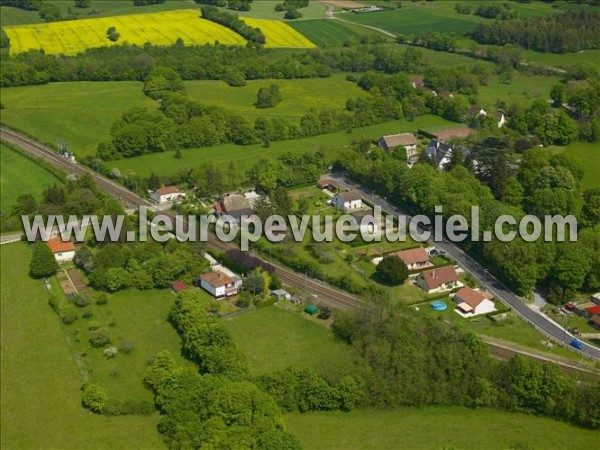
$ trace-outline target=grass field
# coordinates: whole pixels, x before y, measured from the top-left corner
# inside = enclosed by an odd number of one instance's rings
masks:
[[[275,5],[283,2],[278,0],[255,0],[252,4],[250,11],[245,11],[238,13],[246,17],[261,19],[284,20],[284,11],[274,11]],[[324,17],[326,8],[324,4],[314,0],[309,2],[308,6],[299,10],[302,14],[302,19],[316,19]],[[286,22],[291,24],[295,20],[287,21]]]
[[[311,367],[323,375],[332,375],[349,373],[355,364],[346,345],[335,338],[332,332],[327,328],[310,320],[276,306],[268,306],[233,318],[224,322],[232,334],[236,344],[246,354],[252,374],[261,374],[272,371],[283,369],[290,366],[300,368]]]
[[[58,448],[72,449],[97,448],[124,449],[165,447],[156,429],[158,415],[146,417],[106,417],[95,415],[82,408],[79,372],[68,348],[57,317],[48,305],[43,281],[35,281],[28,277],[30,250],[26,243],[14,243],[1,246],[1,357],[1,447],[9,449]]]
[[[91,0],[89,8],[75,8],[73,2],[69,0],[46,0],[47,3],[51,3],[57,6],[60,10],[63,17],[76,18],[76,19],[83,18],[102,17],[144,13],[157,12],[190,8],[196,8],[199,6],[192,0],[169,0],[163,3],[150,5],[138,6],[134,6],[132,0]],[[45,21],[39,17],[38,11],[29,11],[18,8],[1,6],[0,22],[2,26],[41,23]]]
[[[517,448],[528,449],[558,449],[583,450],[590,449],[598,436],[597,431],[585,430],[546,418],[529,415],[484,409],[470,409],[454,407],[439,407],[416,409],[406,408],[387,410],[356,410],[349,413],[337,412],[322,412],[302,414],[286,414],[285,419],[288,430],[296,435],[306,450],[345,449],[349,450],[428,449],[441,449],[445,448],[485,450]]]
[[[242,87],[232,87],[223,82],[205,80],[185,82],[187,95],[199,102],[221,106],[231,109],[249,119],[259,117],[282,117],[290,119],[298,119],[312,107],[322,109],[328,108],[341,109],[345,107],[346,100],[351,97],[364,96],[364,91],[351,82],[345,81],[345,74],[335,74],[330,78],[322,78],[287,80],[259,80],[249,81],[247,85]],[[254,106],[259,88],[269,86],[274,83],[279,87],[283,100],[275,107],[263,109],[259,109]]]
[[[60,180],[51,173],[24,156],[4,145],[0,145],[0,212],[3,214],[9,214],[16,202],[17,197],[24,194],[31,194],[38,198],[46,187],[56,183],[60,183]]]
[[[62,141],[79,156],[94,154],[98,143],[108,138],[111,127],[114,121],[121,117],[122,112],[132,107],[145,107],[156,108],[156,102],[143,95],[141,82],[80,82],[54,83],[46,85],[2,89],[2,101],[5,107],[2,111],[2,123],[24,131],[45,142],[55,144]]]
[[[485,21],[492,23],[492,19],[485,19],[473,14],[467,15],[458,14],[454,8],[456,2],[446,1],[437,1],[435,2],[402,2],[402,8],[387,11],[362,14],[338,13],[338,17],[360,24],[377,27],[392,33],[407,34],[417,34],[429,31],[433,31],[441,33],[453,33],[457,35],[462,35],[466,32],[474,29],[478,24]],[[518,11],[521,17],[528,17],[552,14],[558,10],[542,2],[537,2],[530,4],[523,4],[511,2],[511,6]],[[471,0],[467,2],[475,9],[478,5],[491,3],[487,1]]]
[[[176,296],[170,290],[153,290],[145,291],[129,290],[116,293],[110,297],[107,305],[92,305],[86,308],[92,311],[93,317],[86,319],[82,317],[83,308],[79,308],[69,303],[60,314],[73,314],[79,317],[72,325],[63,325],[64,332],[68,339],[74,353],[79,359],[91,382],[97,384],[105,389],[109,396],[124,399],[145,399],[152,402],[153,394],[143,385],[143,377],[150,360],[160,351],[166,349],[172,352],[176,357],[180,366],[188,363],[180,355],[181,340],[174,328],[167,321],[168,315]],[[119,343],[123,340],[132,341],[135,345],[134,350],[128,354],[120,353],[109,359],[103,355],[103,349],[92,348],[89,343],[90,327],[99,327],[108,331],[113,346],[119,347]],[[54,295],[62,295],[61,291]]]
[[[385,134],[414,131],[422,128],[432,130],[444,128],[456,127],[457,124],[438,117],[429,115],[418,117],[413,121],[403,120],[388,122],[372,126],[355,129],[349,134],[345,132],[340,132],[287,141],[272,142],[269,148],[264,148],[262,144],[243,146],[231,144],[225,144],[203,148],[182,150],[182,159],[176,159],[172,151],[145,155],[138,157],[114,161],[107,163],[111,169],[113,166],[121,169],[121,173],[146,177],[152,172],[158,173],[162,175],[175,174],[178,170],[198,167],[205,163],[212,162],[226,168],[230,161],[234,161],[241,175],[261,158],[273,158],[286,152],[294,153],[323,151],[327,159],[332,159],[342,149],[354,140],[366,138],[376,139]]]
[[[9,26],[4,28],[10,40],[10,54],[14,55],[33,49],[42,49],[48,54],[77,54],[89,48],[123,44],[125,42],[132,44],[142,45],[148,42],[157,45],[173,45],[178,38],[182,38],[184,43],[200,45],[217,41],[223,44],[238,45],[245,45],[245,39],[228,28],[199,17],[199,12],[191,10],[179,10],[162,12],[56,22],[44,24]],[[119,42],[111,42],[106,35],[106,29],[114,26],[120,34]],[[291,41],[290,47],[296,42]]]
[[[259,19],[248,17],[239,17],[247,24],[256,28],[260,28],[266,39],[265,48],[314,48],[315,44],[286,23],[278,20],[264,19]]]
[[[498,76],[491,76],[487,86],[480,85],[478,94],[475,95],[479,105],[485,108],[489,108],[494,106],[498,100],[505,101],[507,105],[518,104],[523,106],[527,106],[535,100],[540,98],[545,100],[550,98],[550,92],[553,86],[559,83],[560,76],[528,76],[521,73],[515,73],[512,80],[507,84],[502,83]]]
[[[564,152],[572,157],[581,164],[584,170],[584,177],[581,183],[581,189],[584,190],[595,188],[600,188],[600,148],[597,143],[585,143],[577,142],[564,147],[552,147],[550,151],[557,152]]]
[[[291,26],[319,47],[323,47],[340,46],[348,40],[353,41],[358,41],[362,35],[374,33],[374,31],[362,28],[356,25],[353,25],[334,20],[326,19],[318,20],[289,21],[289,25]]]

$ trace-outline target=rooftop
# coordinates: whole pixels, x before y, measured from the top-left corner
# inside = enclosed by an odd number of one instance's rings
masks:
[[[166,195],[178,193],[183,193],[183,191],[180,191],[177,187],[173,186],[165,186],[167,187],[162,187],[156,190],[157,195]]]
[[[75,251],[75,245],[70,241],[63,241],[60,236],[58,236],[46,242],[48,246],[53,253],[61,253],[66,252]]]
[[[341,198],[343,202],[349,202],[359,200],[361,199],[361,197],[357,190],[352,190],[344,192],[338,194],[340,198]]]
[[[487,299],[491,299],[493,297],[488,293],[473,289],[469,287],[463,287],[458,291],[454,294],[457,299],[462,302],[468,304],[472,308],[476,308],[483,300]]]
[[[235,280],[227,275],[221,272],[217,271],[212,271],[205,274],[201,275],[201,279],[205,281],[215,287],[223,286],[234,282]]]
[[[401,146],[416,145],[417,143],[416,137],[411,133],[403,133],[399,134],[383,136],[382,138],[388,148],[391,148]]]
[[[434,289],[439,287],[446,283],[455,282],[458,280],[458,276],[454,267],[448,266],[422,272],[423,278],[428,289]]]
[[[461,128],[448,129],[436,131],[431,133],[434,136],[439,140],[447,140],[457,138],[461,138],[469,136],[472,130],[467,127],[459,127]]]
[[[400,251],[395,253],[395,255],[401,258],[406,265],[413,264],[422,262],[426,262],[430,259],[425,249],[421,247],[417,248]]]

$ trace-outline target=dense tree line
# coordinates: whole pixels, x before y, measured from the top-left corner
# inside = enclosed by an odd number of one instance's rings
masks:
[[[253,0],[193,0],[199,4],[210,5],[220,7],[226,7],[229,9],[243,11],[250,11]]]
[[[263,46],[266,42],[266,38],[259,28],[255,28],[248,25],[236,15],[220,10],[216,7],[212,6],[202,6],[201,8],[202,18],[212,21],[231,29],[252,43],[258,46]]]
[[[572,11],[540,17],[517,19],[498,21],[493,24],[479,24],[471,35],[476,41],[482,44],[491,44],[498,45],[515,44],[524,48],[544,52],[562,53],[569,52],[575,52],[586,49],[592,49],[600,47],[600,37],[597,31],[600,27],[600,13],[595,11],[582,11]]]
[[[492,359],[486,346],[473,335],[446,321],[416,315],[411,311],[387,305],[383,305],[372,310],[358,312],[354,317],[338,316],[333,327],[336,335],[350,344],[365,360],[369,368],[365,381],[364,404],[378,407],[442,405],[458,405],[472,407],[489,407],[545,415],[591,428],[600,428],[600,384],[577,384],[574,379],[563,376],[557,366],[552,364],[540,364],[519,355],[506,362]]]
[[[184,278],[188,283],[195,277],[201,274],[207,267],[207,263],[204,257],[204,246],[199,242],[183,244],[171,240],[164,244],[153,241],[124,244],[112,243],[100,246],[93,250],[85,246],[78,249],[73,262],[86,273],[93,287],[100,290],[112,292],[133,287],[137,289],[166,288],[170,287],[173,281]]]
[[[165,3],[166,0],[134,0],[134,6],[143,6],[157,4]]]
[[[39,16],[47,22],[57,21],[62,19],[61,11],[55,4],[41,0],[0,0],[0,6],[10,6],[32,11],[39,11]]]

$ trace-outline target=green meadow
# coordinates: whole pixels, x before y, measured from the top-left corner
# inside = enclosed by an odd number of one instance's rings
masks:
[[[328,19],[322,19],[318,20],[311,20],[291,21],[287,23],[306,37],[317,46],[324,47],[341,46],[347,41],[359,41],[362,35],[376,33],[375,31],[366,29],[358,25],[354,25],[339,21]]]
[[[33,280],[27,274],[29,269],[30,249],[27,243],[14,243],[1,246],[1,342],[1,401],[0,405],[2,434],[0,447],[8,449],[28,449],[51,448],[77,449],[96,448],[125,449],[156,449],[165,447],[156,429],[159,414],[143,417],[128,416],[118,417],[97,416],[81,407],[80,374],[58,319],[48,304],[48,296],[42,280]]]
[[[143,107],[156,108],[156,102],[143,95],[141,82],[70,82],[2,89],[2,102],[5,108],[2,112],[2,123],[19,130],[23,131],[41,141],[55,145],[63,143],[78,156],[94,154],[99,143],[108,137],[113,122],[121,117],[122,112],[133,107]]]
[[[243,351],[247,358],[252,373],[258,375],[290,367],[301,368],[311,367],[324,376],[344,375],[351,372],[356,365],[346,344],[336,339],[330,329],[314,321],[319,319],[300,317],[297,312],[285,311],[283,307],[268,306],[234,317],[224,322],[231,333],[237,346]],[[287,302],[283,304],[290,307],[291,303]]]
[[[281,117],[289,119],[298,119],[311,108],[326,109],[344,109],[347,98],[367,95],[367,94],[354,83],[345,80],[345,74],[335,74],[331,77],[288,80],[258,80],[248,81],[247,85],[242,87],[232,87],[221,81],[202,80],[198,81],[185,81],[186,91],[190,98],[203,103],[217,105],[230,109],[250,120],[260,117]],[[273,108],[256,108],[254,104],[257,98],[257,93],[260,88],[267,87],[274,84],[279,87],[283,100]]]
[[[16,203],[17,197],[24,194],[31,194],[38,198],[45,188],[60,181],[56,176],[31,160],[12,149],[4,145],[0,145],[0,212],[3,214],[9,214]]]
[[[332,450],[336,449],[359,450],[407,449],[433,450],[446,449],[499,450],[510,449],[555,449],[586,450],[592,448],[598,437],[598,431],[586,430],[550,419],[536,416],[485,409],[471,409],[455,407],[431,407],[427,408],[403,408],[384,410],[367,409],[345,412],[322,412],[285,414],[287,429],[296,435],[306,450]]]
[[[588,143],[576,142],[564,147],[551,147],[551,151],[556,152],[563,152],[569,155],[578,162],[584,170],[584,176],[581,185],[581,189],[584,190],[596,188],[600,188],[600,146],[596,143]]]

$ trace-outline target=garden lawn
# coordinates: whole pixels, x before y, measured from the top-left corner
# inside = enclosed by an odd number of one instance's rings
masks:
[[[239,11],[238,14],[245,17],[261,19],[265,19],[284,20],[283,18],[285,13],[284,11],[275,11],[274,8],[277,3],[282,3],[282,1],[270,0],[257,0],[252,3],[250,11]],[[324,18],[326,8],[323,3],[316,1],[310,1],[308,6],[299,10],[302,14],[302,19],[315,19]],[[293,23],[295,20],[286,20],[284,21],[289,24]],[[222,9],[231,13],[231,10]]]
[[[329,329],[307,318],[303,318],[296,313],[286,311],[279,306],[269,306],[226,320],[225,324],[231,333],[237,346],[243,351],[247,358],[252,373],[256,375],[291,367],[302,368],[311,367],[324,376],[349,374],[356,367],[351,355],[351,350],[347,345],[336,339]],[[287,301],[284,305],[292,306]]]
[[[132,449],[165,448],[156,429],[158,414],[145,417],[107,417],[96,415],[81,407],[80,375],[61,329],[58,318],[48,305],[48,297],[42,280],[33,280],[28,276],[30,253],[29,246],[24,243],[14,243],[1,246],[1,362],[1,447],[8,449],[59,448],[83,449],[89,448]]]
[[[45,188],[61,181],[53,174],[26,157],[14,150],[4,145],[0,145],[0,213],[9,215],[16,202],[17,197],[24,194],[32,194],[39,200],[40,196]]]
[[[242,87],[232,87],[221,81],[214,81],[206,80],[185,82],[187,94],[190,98],[203,103],[221,106],[232,110],[248,119],[253,120],[257,117],[280,117],[292,119],[296,122],[311,108],[325,109],[330,108],[338,110],[345,108],[347,99],[353,97],[364,96],[365,92],[354,83],[345,80],[345,74],[336,74],[328,78],[297,79],[293,80],[259,80],[249,81],[247,85]],[[279,87],[283,100],[273,108],[256,108],[254,105],[257,99],[258,90],[263,87],[267,87],[274,84]]]
[[[94,154],[98,144],[109,137],[110,128],[115,120],[119,119],[124,111],[136,107],[157,108],[157,103],[145,96],[142,91],[142,83],[138,82],[122,81],[124,82],[76,82],[54,83],[46,85],[9,88],[2,88],[2,102],[5,108],[2,112],[2,123],[25,132],[39,140],[52,144],[63,143],[79,157]]]
[[[109,168],[118,167],[125,176],[134,174],[140,177],[147,177],[150,173],[154,172],[160,175],[171,175],[176,173],[180,170],[193,168],[211,162],[226,168],[230,161],[234,161],[241,177],[253,165],[262,158],[270,159],[287,152],[297,153],[323,151],[327,160],[333,159],[338,152],[354,140],[366,138],[371,139],[377,139],[385,134],[415,131],[419,129],[436,130],[436,129],[457,127],[457,124],[436,116],[429,115],[418,117],[413,121],[403,120],[393,121],[367,127],[354,129],[352,133],[340,132],[286,141],[272,142],[269,148],[264,148],[262,144],[243,146],[232,144],[222,144],[217,146],[182,150],[182,159],[174,158],[174,151],[143,155],[138,157],[106,162]]]
[[[557,76],[530,76],[516,72],[512,80],[506,84],[501,82],[498,76],[491,76],[487,86],[480,85],[476,97],[479,105],[485,109],[492,109],[496,105],[497,101],[503,101],[508,106],[515,104],[522,106],[527,106],[537,99],[541,99],[545,100],[550,98],[550,92],[553,86],[559,83],[560,78]]]
[[[287,429],[298,437],[302,446],[307,450],[345,449],[349,450],[416,449],[437,449],[446,448],[499,450],[508,448],[585,450],[593,447],[599,432],[579,428],[543,417],[485,409],[471,409],[455,407],[431,407],[419,409],[403,408],[384,410],[365,409],[348,412],[322,412],[285,414]]]

